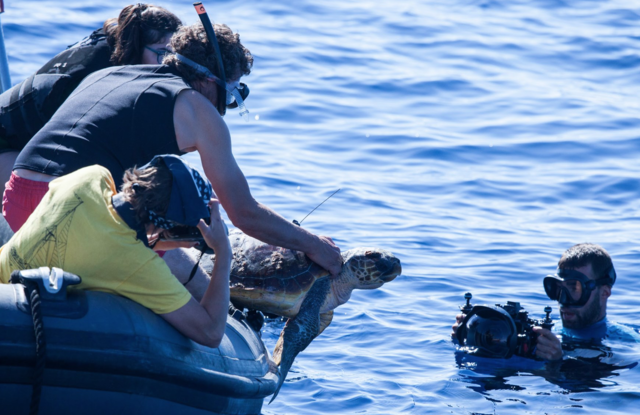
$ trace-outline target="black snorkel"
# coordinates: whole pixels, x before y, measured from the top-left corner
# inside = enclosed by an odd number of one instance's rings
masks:
[[[225,115],[227,106],[226,103],[226,89],[223,85],[227,82],[222,58],[219,46],[215,34],[214,28],[204,7],[201,1],[193,4],[204,27],[208,40],[212,44],[215,54],[217,66],[217,73],[214,74],[220,79],[222,86],[216,82],[218,92],[217,103],[216,107],[221,116]]]

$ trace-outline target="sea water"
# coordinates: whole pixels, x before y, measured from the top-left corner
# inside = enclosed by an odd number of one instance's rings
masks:
[[[236,30],[255,58],[252,74],[244,79],[252,91],[246,103],[252,120],[247,124],[232,109],[225,118],[231,132],[234,154],[256,198],[289,220],[300,220],[335,190],[342,189],[302,223],[308,231],[332,237],[342,249],[368,245],[392,250],[403,262],[403,275],[379,290],[354,292],[349,302],[337,309],[331,326],[298,356],[276,401],[263,407],[263,414],[549,414],[636,413],[640,389],[640,368],[623,369],[588,375],[574,387],[518,359],[461,364],[450,341],[450,329],[465,291],[472,291],[475,303],[518,301],[535,317],[542,317],[544,305],[552,305],[557,319],[557,307],[544,296],[542,277],[552,272],[561,253],[576,242],[598,242],[612,254],[619,278],[608,306],[609,319],[637,328],[640,286],[636,271],[640,260],[639,169],[640,147],[640,3],[628,0],[387,0],[205,1],[212,19]],[[2,18],[13,83],[25,78],[63,48],[85,36],[129,3],[124,1],[8,1]],[[158,1],[190,25],[198,19],[189,1]],[[270,321],[262,331],[266,345],[272,349],[284,323]],[[637,345],[621,345],[627,359],[639,361]],[[197,165],[196,154],[186,158]]]

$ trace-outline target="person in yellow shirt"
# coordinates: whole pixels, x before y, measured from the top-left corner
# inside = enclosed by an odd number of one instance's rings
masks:
[[[124,296],[143,305],[162,317],[188,338],[209,347],[218,347],[224,333],[229,302],[229,278],[231,250],[224,225],[219,213],[217,200],[211,198],[213,193],[209,182],[176,155],[159,155],[143,167],[128,169],[125,173],[121,192],[117,193],[113,178],[106,168],[96,165],[81,169],[52,181],[44,198],[22,228],[0,250],[0,282],[8,283],[12,271],[38,268],[43,266],[60,268],[82,277],[79,289],[104,291]],[[217,254],[212,276],[204,292],[197,301],[171,272],[167,265],[152,249],[163,233],[179,225],[197,226],[206,242]]]

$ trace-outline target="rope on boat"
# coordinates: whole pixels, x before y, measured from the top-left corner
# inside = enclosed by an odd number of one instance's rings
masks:
[[[28,284],[29,295],[36,342],[36,359],[35,372],[33,377],[31,402],[30,407],[30,415],[37,415],[39,411],[46,357],[46,341],[42,316],[41,311],[41,301],[38,288],[35,284]]]
[[[24,286],[29,303],[31,312],[34,330],[36,350],[36,359],[34,371],[32,379],[32,392],[29,415],[37,415],[39,411],[46,358],[46,342],[43,319],[41,308],[41,300],[38,285],[35,283],[22,277],[19,271],[14,271],[11,276],[11,284],[20,284]]]

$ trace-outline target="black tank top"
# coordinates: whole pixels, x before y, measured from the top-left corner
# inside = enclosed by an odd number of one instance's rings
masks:
[[[112,50],[102,29],[98,29],[86,38],[57,55],[30,77],[0,95],[0,139],[7,143],[8,148],[15,150],[21,150],[39,129],[40,130],[84,78],[91,73],[111,66],[110,59]]]
[[[129,168],[146,164],[157,154],[183,154],[177,144],[173,119],[175,100],[180,92],[191,87],[168,66],[156,65],[134,65],[108,68],[89,75],[62,105],[47,124],[36,134],[18,156],[13,169],[25,169],[55,176],[62,176],[84,167],[96,164],[105,166],[111,173],[118,188],[121,184],[124,171]]]

